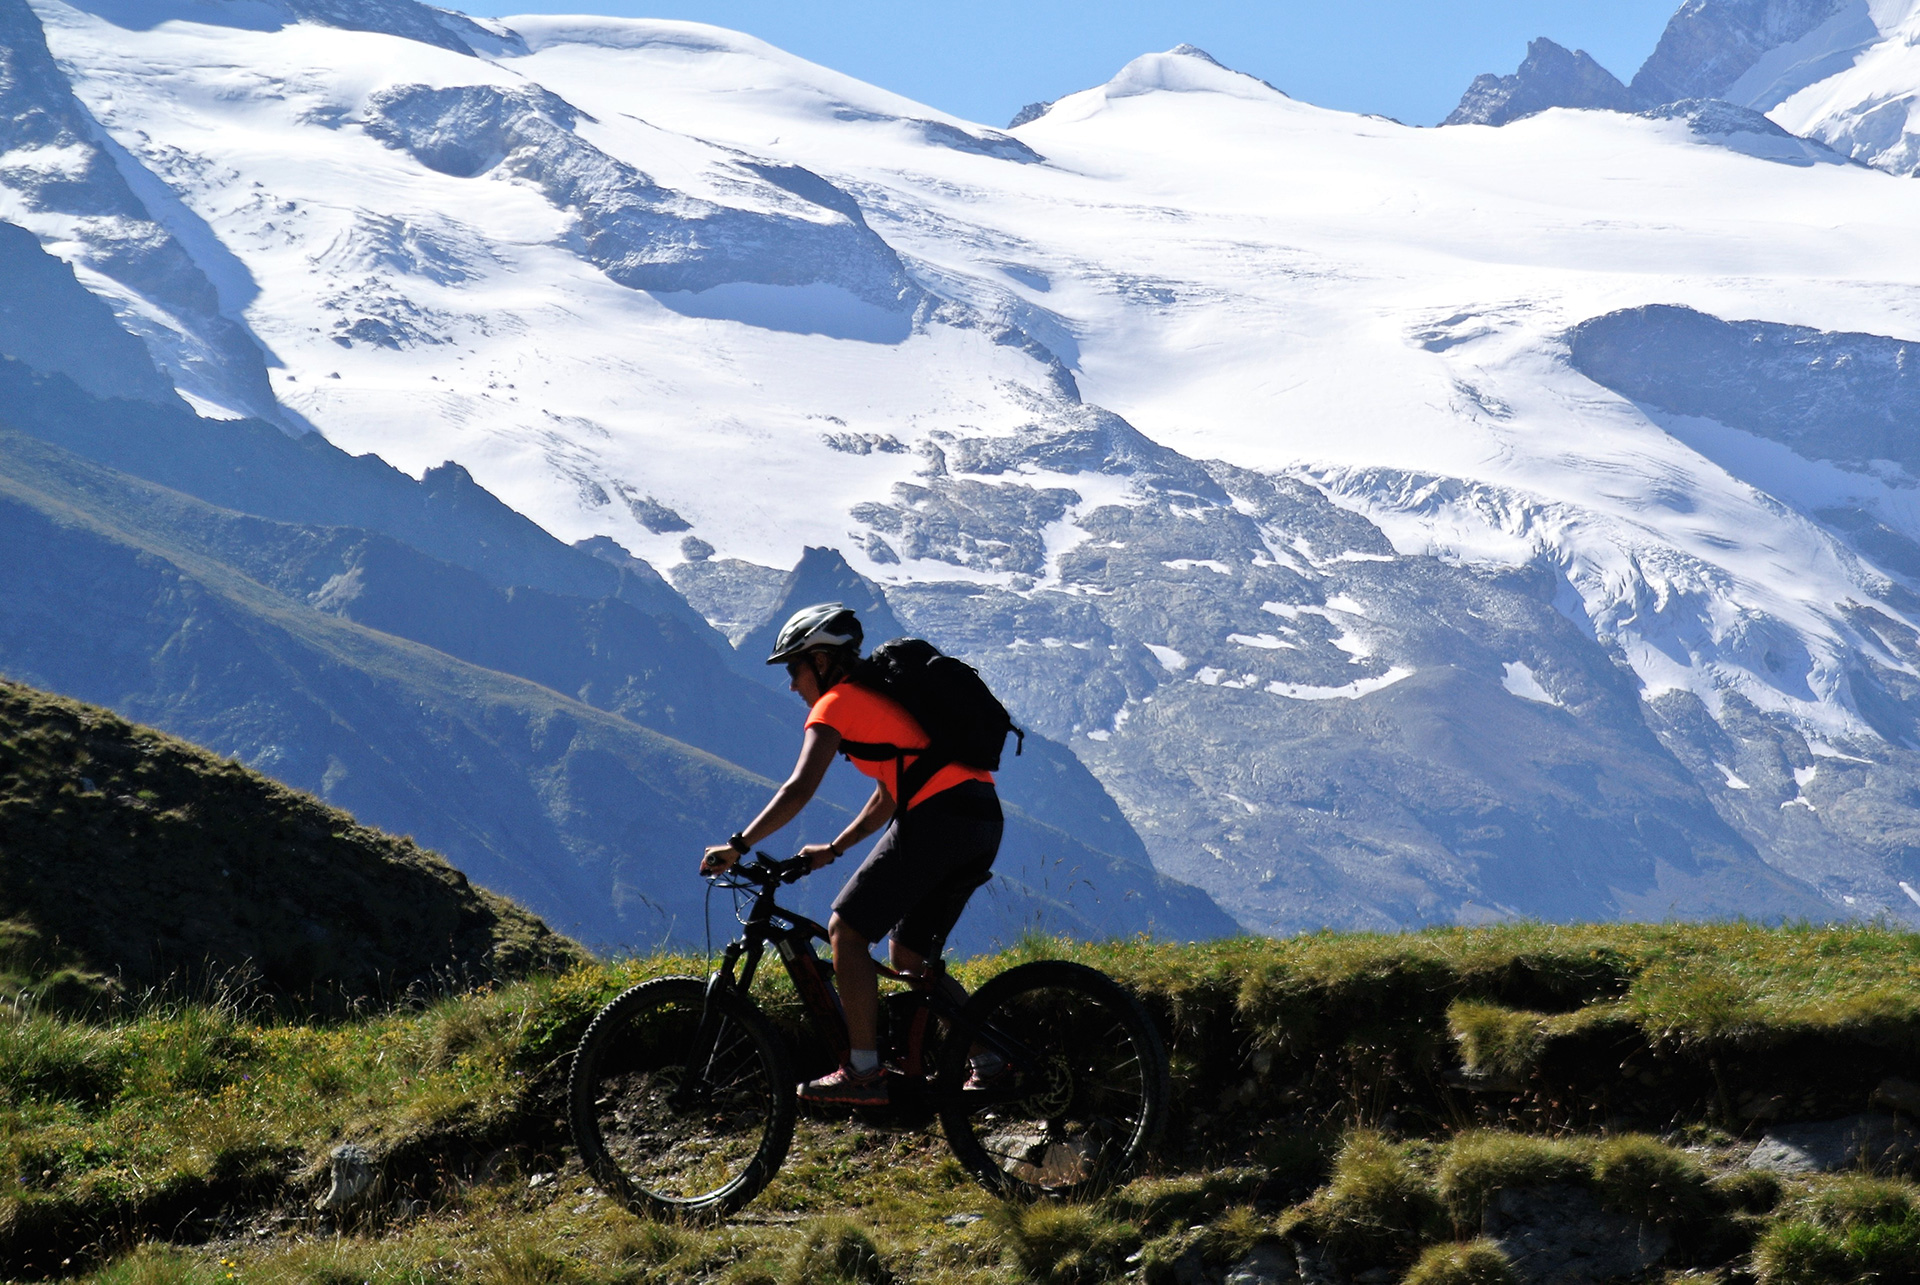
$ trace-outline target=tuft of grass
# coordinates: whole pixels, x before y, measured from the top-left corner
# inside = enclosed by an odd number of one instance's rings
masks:
[[[1091,1285],[1118,1277],[1125,1269],[1126,1260],[1142,1246],[1139,1229],[1088,1206],[1039,1204],[1030,1206],[998,1205],[989,1216],[1014,1267],[1020,1272],[1022,1279],[1046,1285]]]
[[[1205,1173],[1136,1179],[1106,1199],[1106,1207],[1116,1216],[1139,1225],[1149,1237],[1179,1227],[1187,1227],[1209,1221],[1231,1205],[1252,1198],[1267,1181],[1267,1172],[1258,1169],[1234,1168]]]
[[[887,1285],[894,1280],[879,1249],[867,1231],[849,1220],[830,1218],[814,1222],[788,1259],[778,1280],[783,1285]]]
[[[118,1091],[124,1065],[121,1049],[108,1031],[37,1011],[17,1012],[0,1009],[0,1080],[10,1101],[47,1100],[92,1103],[106,1100]]]
[[[1748,1214],[1768,1214],[1779,1205],[1784,1194],[1784,1186],[1778,1176],[1766,1170],[1738,1170],[1715,1179],[1712,1184],[1721,1199],[1731,1208]]]
[[[1482,1239],[1470,1242],[1435,1245],[1424,1252],[1405,1277],[1402,1285],[1516,1285],[1517,1279],[1506,1256],[1494,1242]]]
[[[529,1237],[515,1237],[491,1248],[476,1274],[477,1279],[487,1285],[584,1285],[589,1278],[582,1268],[550,1245]]]
[[[1756,1246],[1753,1257],[1753,1274],[1758,1285],[1849,1285],[1857,1279],[1855,1267],[1838,1232],[1806,1222],[1793,1222],[1771,1229]]]
[[[1448,1025],[1459,1046],[1466,1069],[1473,1074],[1523,1079],[1532,1073],[1547,1042],[1546,1022],[1541,1015],[1474,1000],[1457,1000],[1447,1010]]]
[[[1444,1234],[1447,1219],[1428,1179],[1414,1161],[1411,1146],[1397,1145],[1375,1131],[1351,1131],[1334,1163],[1331,1179],[1311,1200],[1288,1215],[1280,1224],[1283,1235],[1297,1231],[1327,1246],[1343,1262],[1366,1264],[1410,1261],[1420,1245]]]
[[[1720,1212],[1720,1204],[1706,1171],[1693,1156],[1648,1137],[1631,1135],[1603,1140],[1594,1150],[1591,1169],[1592,1183],[1603,1205],[1613,1211],[1648,1222],[1669,1225],[1691,1225]]]
[[[1754,1274],[1761,1285],[1838,1285],[1842,1283],[1920,1280],[1920,1201],[1912,1184],[1850,1175],[1821,1185],[1794,1209],[1798,1217],[1774,1226],[1762,1237],[1753,1254]]]
[[[1906,1182],[1847,1174],[1821,1186],[1804,1203],[1805,1212],[1819,1225],[1840,1230],[1905,1221],[1916,1216],[1916,1187]]]
[[[1477,1131],[1460,1134],[1448,1145],[1436,1171],[1436,1191],[1458,1228],[1478,1228],[1489,1200],[1500,1190],[1587,1182],[1590,1172],[1584,1145],[1574,1142],[1495,1131]]]
[[[1229,1209],[1207,1224],[1197,1236],[1194,1243],[1206,1263],[1224,1267],[1244,1259],[1258,1244],[1277,1240],[1277,1230],[1273,1219],[1262,1214],[1252,1207],[1243,1205]]]

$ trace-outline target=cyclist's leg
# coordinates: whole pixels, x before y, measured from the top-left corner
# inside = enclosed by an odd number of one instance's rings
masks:
[[[878,980],[869,951],[872,944],[884,937],[921,892],[915,863],[902,852],[900,824],[896,818],[836,896],[828,928],[838,987],[847,1023],[850,1049],[875,1048],[878,1004]]]
[[[870,952],[872,940],[837,910],[830,918],[828,928],[837,986],[847,1027],[850,1049],[871,1050],[875,1048],[878,1004],[878,978]]]
[[[974,893],[989,880],[1004,826],[996,795],[985,785],[959,787],[940,818],[944,852],[948,860],[946,877],[911,909],[894,928],[890,938],[890,954],[898,971],[920,976],[930,968],[939,968],[945,942]],[[968,994],[955,978],[941,970],[938,982],[944,994],[956,1004],[965,1003]]]
[[[915,844],[915,854],[937,878],[892,927],[890,951],[900,971],[919,972],[938,959],[948,937],[975,891],[989,880],[1004,826],[998,799],[990,784],[971,782],[946,791],[921,806],[930,813],[926,840]]]

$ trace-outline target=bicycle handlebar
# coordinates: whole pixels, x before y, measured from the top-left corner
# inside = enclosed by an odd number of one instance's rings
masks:
[[[771,858],[763,851],[752,852],[752,860],[738,861],[726,871],[707,877],[719,882],[731,876],[759,888],[768,889],[796,882],[811,870],[811,862],[807,857],[797,855],[784,861]]]

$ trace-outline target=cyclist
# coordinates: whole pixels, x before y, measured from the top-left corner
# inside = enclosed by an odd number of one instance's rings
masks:
[[[910,753],[903,758],[849,759],[876,784],[863,808],[832,842],[799,849],[817,871],[884,826],[887,831],[836,896],[828,929],[850,1045],[847,1063],[799,1088],[803,1100],[857,1106],[885,1106],[890,1095],[877,1052],[878,977],[868,948],[883,936],[890,937],[890,959],[895,970],[915,976],[937,960],[945,940],[975,889],[987,881],[1001,839],[1003,818],[991,773],[954,762],[939,768],[902,808],[897,797],[901,779],[916,760]],[[797,611],[780,630],[768,664],[786,664],[792,689],[810,707],[798,761],[791,775],[746,828],[704,852],[701,873],[718,873],[792,820],[812,797],[842,743],[925,749],[930,739],[900,704],[858,682],[863,631],[855,612],[839,603],[822,603]],[[961,1000],[965,994],[949,977],[943,982]],[[980,1076],[997,1068],[975,1067]]]

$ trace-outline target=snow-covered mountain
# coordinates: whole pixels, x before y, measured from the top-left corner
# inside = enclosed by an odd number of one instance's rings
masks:
[[[0,213],[79,266],[197,404],[277,417],[417,474],[447,459],[567,541],[607,536],[669,572],[714,623],[741,637],[806,546],[838,547],[907,620],[972,657],[1042,730],[1069,741],[1126,810],[1162,869],[1203,886],[1251,928],[1591,915],[1920,913],[1920,800],[1908,797],[1920,743],[1920,463],[1896,448],[1919,427],[1903,339],[1920,335],[1920,189],[1781,130],[1859,150],[1770,103],[1772,123],[1717,102],[1648,113],[1549,110],[1500,127],[1426,130],[1310,106],[1188,48],[1148,55],[1004,132],[953,118],[734,34],[698,24],[540,17],[481,24],[402,0],[0,0]],[[130,239],[201,276],[115,270]],[[223,323],[249,335],[266,378],[217,343]],[[1884,393],[1885,425],[1862,432],[1844,409]],[[1860,5],[1888,50],[1908,17]],[[1763,103],[1702,82],[1687,95]]]
[[[1528,56],[1514,75],[1477,77],[1446,124],[1499,124],[1552,106],[1630,111],[1713,101],[1723,123],[1735,122],[1730,107],[1770,117],[1774,129],[1815,141],[1850,159],[1898,174],[1920,172],[1920,4],[1912,0],[1687,0],[1671,19],[1656,48],[1626,86],[1582,52],[1570,53],[1545,37],[1531,43]],[[1717,132],[1756,133],[1750,127]]]

